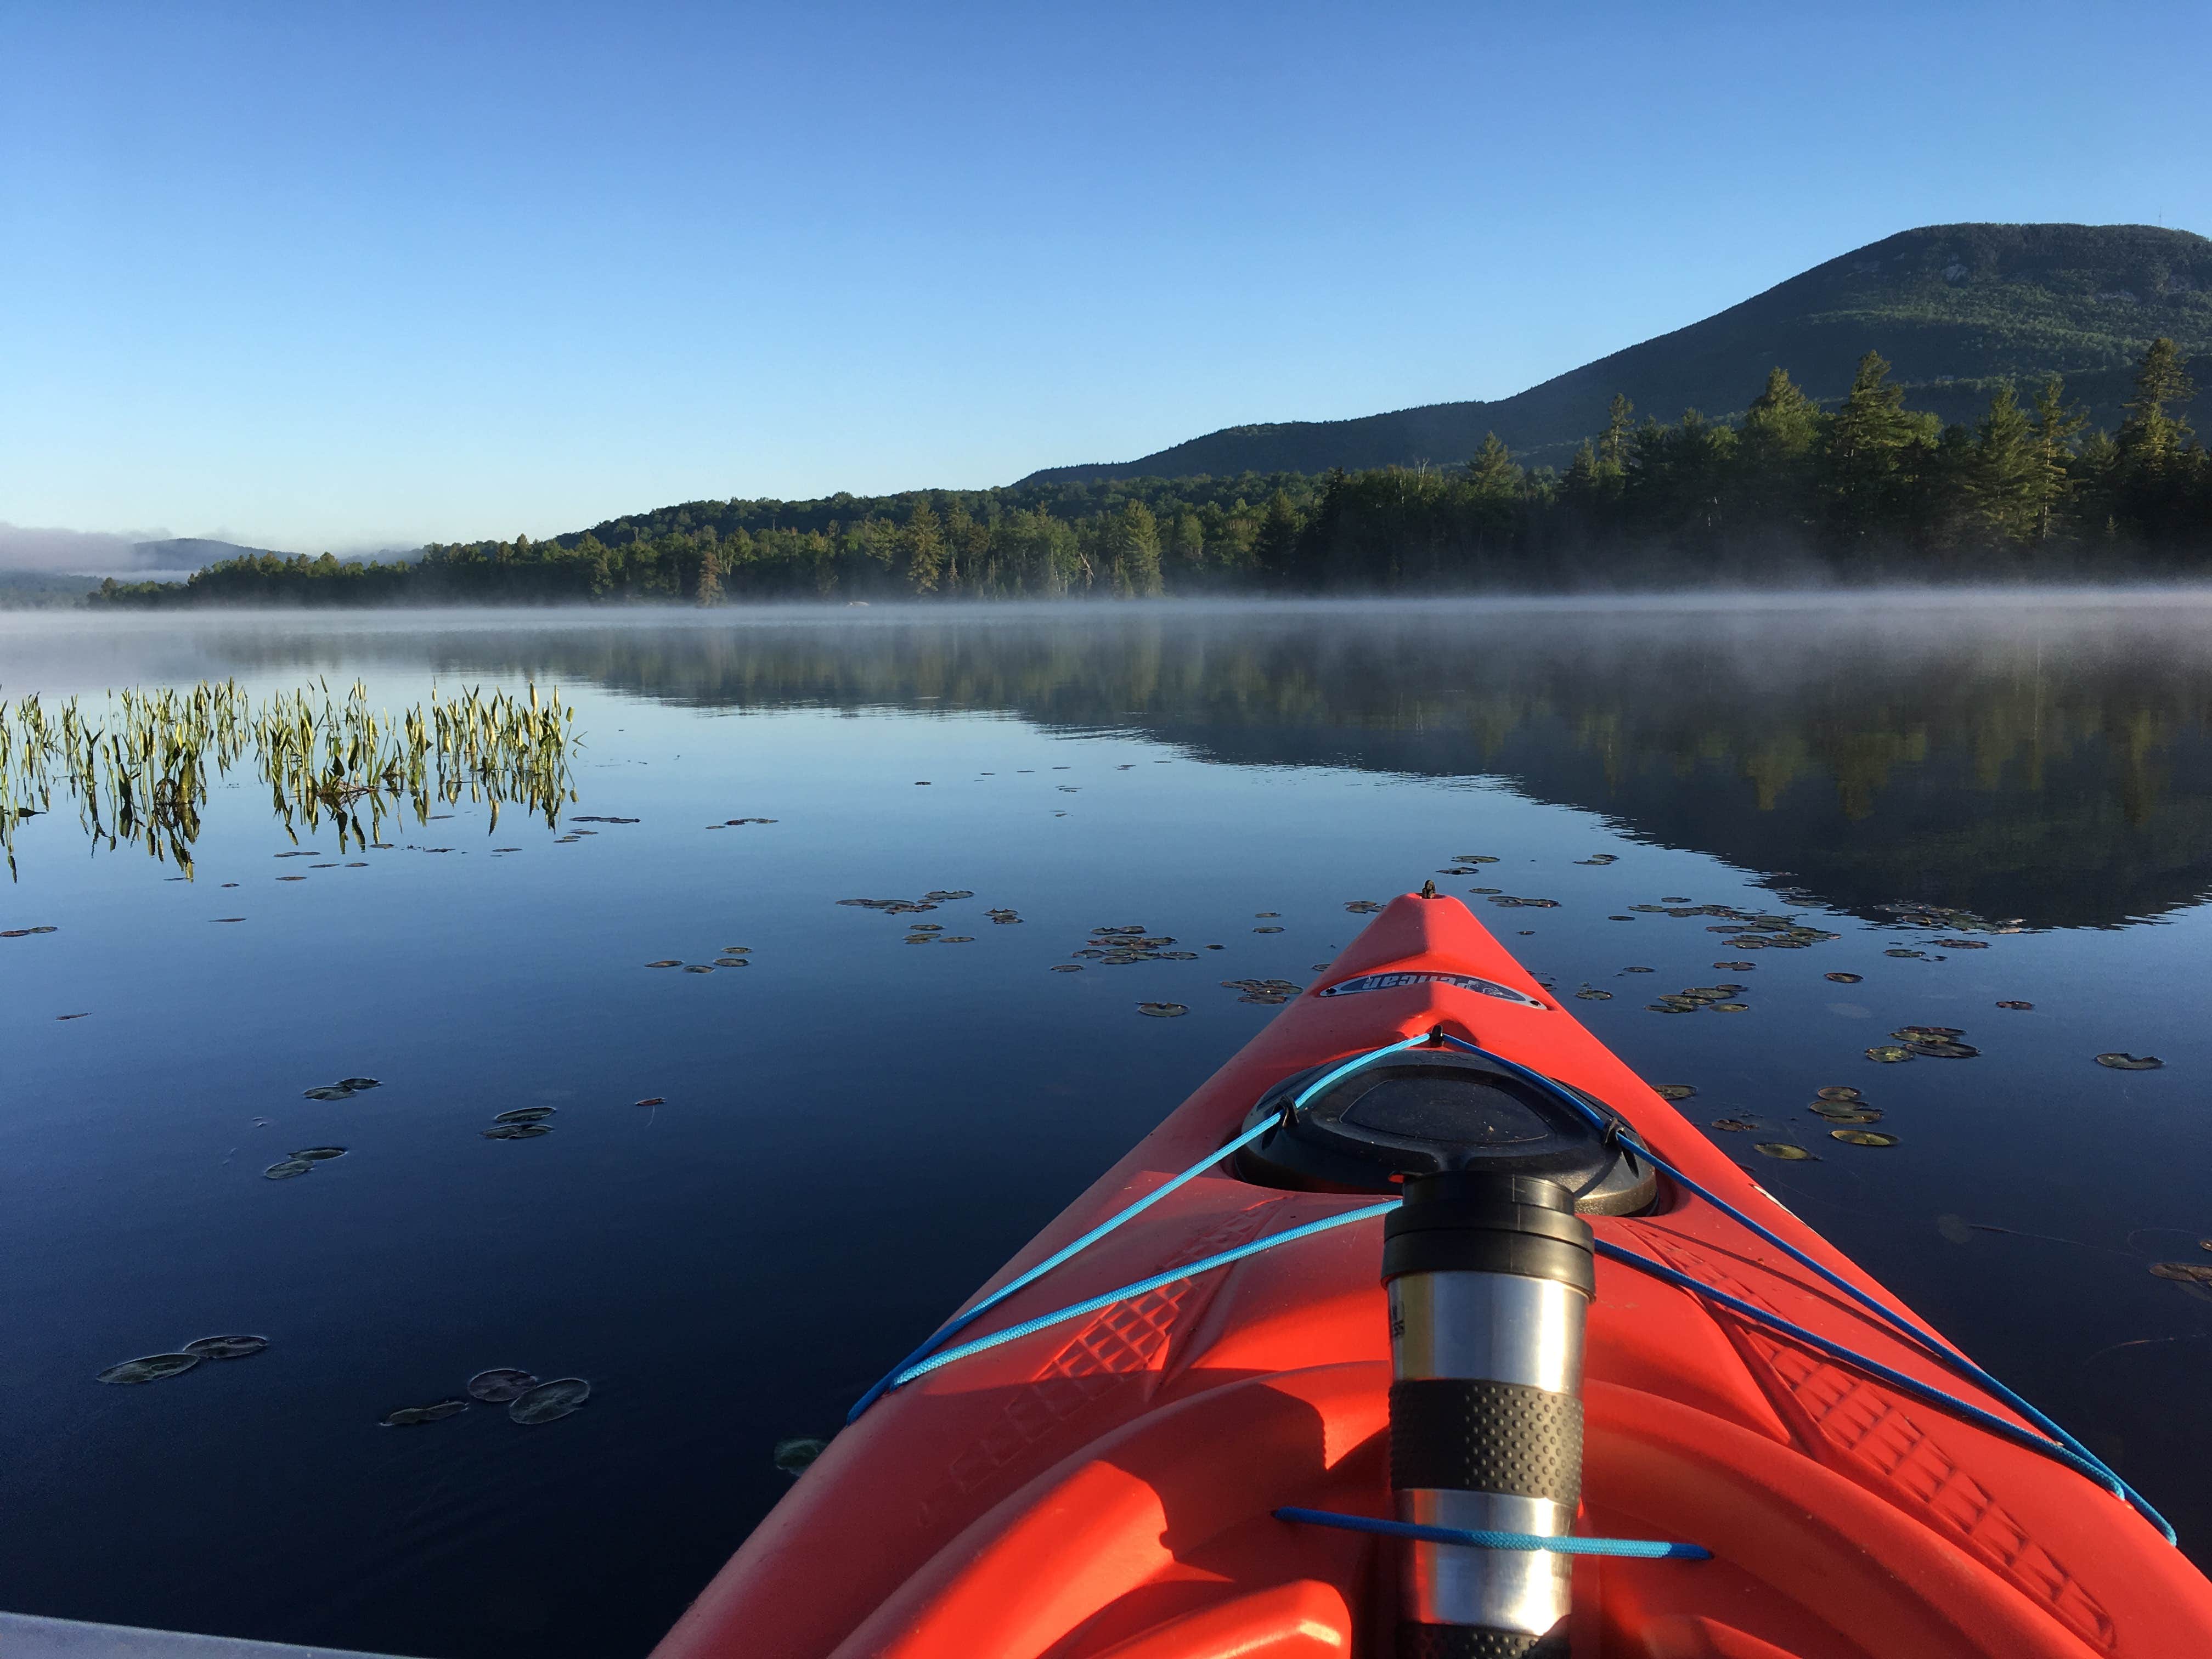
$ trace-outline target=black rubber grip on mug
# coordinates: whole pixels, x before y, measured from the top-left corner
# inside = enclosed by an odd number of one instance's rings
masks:
[[[1396,1659],[1568,1659],[1563,1628],[1540,1638],[1522,1632],[1466,1626],[1401,1622],[1396,1630]]]
[[[1583,1455],[1583,1413],[1580,1399],[1532,1387],[1486,1381],[1444,1378],[1402,1380],[1392,1383],[1389,1399],[1391,1485],[1394,1489],[1440,1489],[1484,1492],[1549,1499],[1572,1511],[1578,1500]]]

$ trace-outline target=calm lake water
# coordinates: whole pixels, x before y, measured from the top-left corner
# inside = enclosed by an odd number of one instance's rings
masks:
[[[388,850],[286,836],[251,774],[217,785],[189,879],[140,849],[95,848],[66,808],[23,823],[0,928],[56,928],[0,942],[0,1608],[454,1659],[641,1654],[789,1484],[771,1461],[779,1439],[830,1433],[862,1388],[1273,1015],[1222,980],[1310,977],[1361,926],[1347,906],[1420,885],[1557,899],[1557,908],[1474,907],[1539,975],[1593,996],[1567,1005],[1649,1079],[1689,1083],[1714,1140],[1992,1368],[2090,1440],[2212,1559],[2212,1424],[2203,1407],[2212,1296],[2148,1272],[2157,1261],[2212,1261],[2212,598],[2199,594],[1495,605],[137,618],[0,617],[0,697],[235,677],[256,692],[362,678],[394,710],[441,686],[557,687],[578,705],[580,799],[557,832],[512,811],[387,826]],[[591,1380],[584,1411],[533,1428],[484,1407],[410,1431],[378,1425],[496,1365]],[[267,1335],[266,1352],[138,1389],[95,1383],[106,1365],[234,1331]],[[1660,901],[1790,914],[1838,939],[1749,957]],[[1171,935],[1198,958],[1050,972],[1104,926]],[[1844,1146],[1806,1106],[1823,1085],[1861,1087],[1899,1146]],[[1978,1059],[1875,1065],[1864,1054],[1904,1023],[1961,1027]],[[924,918],[968,943],[906,945],[909,921],[836,902],[971,890]],[[1655,994],[1736,981],[1748,1012],[1650,1012]],[[495,1112],[555,1106],[544,1139],[483,1139]],[[1943,905],[2020,932],[1910,925],[1897,904]],[[349,1149],[303,1179],[264,1180],[264,1166],[315,1145]],[[1753,1140],[1797,1141],[1819,1161],[1781,1164],[1753,1153]],[[382,1086],[337,1102],[302,1092],[356,1074]],[[742,945],[753,965],[692,975],[647,963],[711,963]],[[2100,1067],[2104,1051],[2162,1057],[2154,1072]]]

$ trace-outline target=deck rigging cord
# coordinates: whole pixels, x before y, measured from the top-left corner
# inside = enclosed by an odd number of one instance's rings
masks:
[[[1544,1074],[1438,1028],[1356,1055],[1329,1068],[1269,1115],[945,1323],[864,1395],[847,1416],[850,1425],[887,1393],[952,1363],[1137,1296],[1297,1240],[1384,1214],[1399,1206],[1396,1198],[1330,1215],[1158,1273],[957,1346],[945,1345],[981,1316],[1208,1170],[1289,1121],[1314,1098],[1355,1071],[1396,1054],[1432,1043],[1477,1056],[1557,1099],[1602,1133],[1623,1158],[1642,1160],[1868,1310],[1932,1360],[1977,1385],[2044,1431],[2037,1433],[1680,1271],[1601,1239],[1594,1246],[1599,1256],[1648,1274],[1874,1377],[1883,1384],[2069,1468],[2128,1503],[2173,1544],[2178,1536],[2161,1515],[2075,1437],[1942,1339],[1873,1297],[1627,1136],[1620,1120],[1595,1108]],[[1700,1547],[1648,1540],[1543,1539],[1532,1534],[1475,1533],[1316,1510],[1279,1510],[1279,1518],[1480,1547],[1705,1559]]]

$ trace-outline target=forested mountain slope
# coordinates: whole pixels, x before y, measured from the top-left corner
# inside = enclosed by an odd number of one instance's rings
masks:
[[[1772,368],[1781,364],[1816,399],[1841,398],[1863,354],[1875,349],[1890,361],[1912,404],[1948,421],[1972,421],[1985,405],[1992,380],[2061,373],[2097,427],[2118,428],[2133,363],[2153,337],[2171,337],[2186,355],[2212,353],[2212,240],[2187,232],[2142,226],[1959,224],[1912,229],[1838,257],[1705,320],[1626,349],[1504,399],[1437,404],[1343,421],[1287,422],[1229,428],[1126,463],[1045,468],[1022,480],[1026,484],[1147,477],[1184,477],[1464,462],[1492,430],[1523,459],[1563,463],[1574,444],[1605,428],[1609,401],[1621,392],[1643,413],[1669,421],[1691,407],[1718,418],[1744,410]]]

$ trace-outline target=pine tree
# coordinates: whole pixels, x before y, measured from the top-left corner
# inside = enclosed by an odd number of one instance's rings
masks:
[[[908,588],[916,595],[937,592],[943,573],[945,552],[944,538],[938,518],[926,501],[916,501],[902,538]]]
[[[1610,402],[1607,426],[1597,442],[1596,459],[1601,477],[1608,475],[1616,481],[1625,474],[1632,430],[1632,419],[1634,405],[1625,394],[1616,393]]]
[[[2064,401],[2063,379],[2055,374],[2049,376],[2035,397],[2033,442],[2037,472],[2035,492],[2038,511],[2034,536],[2038,541],[2048,540],[2074,487],[2074,441],[2087,422],[2087,416]]]
[[[1285,491],[1279,489],[1272,495],[1252,544],[1254,560],[1263,576],[1278,585],[1290,584],[1299,575],[1299,540],[1304,520]]]
[[[710,544],[702,551],[695,590],[695,602],[700,608],[712,608],[724,603],[724,592],[720,579],[721,565],[719,550]]]
[[[1977,428],[1971,458],[1965,464],[1965,483],[1977,517],[1986,529],[2005,542],[2025,542],[2038,538],[2045,516],[2042,494],[2045,470],[2027,412],[2020,407],[2014,386],[2009,380],[2001,382]]]
[[[1118,593],[1122,597],[1147,598],[1161,593],[1160,544],[1156,518],[1141,500],[1131,500],[1117,513],[1109,515],[1103,529],[1102,550]]]
[[[1195,574],[1206,563],[1206,540],[1202,521],[1195,513],[1185,509],[1177,514],[1170,532],[1170,551],[1177,576],[1184,578]]]
[[[2185,362],[2172,338],[2161,337],[2150,343],[2135,376],[2136,396],[2124,406],[2127,415],[2116,435],[2124,468],[2140,477],[2166,471],[2186,447],[2191,435],[2186,419],[2168,410],[2167,404],[2185,404],[2194,397],[2194,386],[2185,372]]]
[[[1871,350],[1861,361],[1849,393],[1826,428],[1820,459],[1823,491],[1831,524],[1848,539],[1860,540],[1905,528],[1919,472],[1916,451],[1933,449],[1935,417],[1905,410],[1902,389],[1888,381],[1889,363]]]

